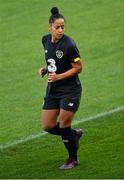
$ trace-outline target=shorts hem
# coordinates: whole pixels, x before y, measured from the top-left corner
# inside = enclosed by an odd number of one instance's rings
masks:
[[[60,109],[58,106],[58,108],[46,107],[42,107],[43,110],[51,110],[56,109]]]
[[[59,108],[67,111],[74,112],[74,113],[79,109],[73,110],[75,109],[70,109],[61,107]]]

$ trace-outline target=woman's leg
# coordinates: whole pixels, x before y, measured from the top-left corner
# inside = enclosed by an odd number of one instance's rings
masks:
[[[41,119],[42,123],[42,127],[43,129],[51,134],[58,135],[60,135],[60,131],[59,124],[57,121],[57,120],[59,113],[59,109],[53,109],[47,110],[43,109],[42,112]]]
[[[60,128],[61,136],[65,146],[68,151],[69,157],[66,161],[60,168],[61,169],[69,169],[74,167],[78,165],[79,163],[78,159],[77,158],[77,152],[79,145],[79,140],[82,135],[82,130],[80,129],[75,130],[71,128],[71,123],[74,116],[74,112],[63,110],[65,109],[61,109],[60,112]]]
[[[60,109],[59,117],[60,127],[61,128],[63,128],[70,127],[74,116],[74,112],[65,110],[64,109]]]
[[[77,150],[76,141],[75,136],[76,138],[76,134],[75,129],[74,131],[71,127],[71,123],[74,116],[74,112],[63,110],[65,109],[61,109],[60,112],[59,120],[60,122],[60,129],[62,138],[66,148],[67,148],[69,154],[69,158],[73,158],[73,159],[77,160]]]

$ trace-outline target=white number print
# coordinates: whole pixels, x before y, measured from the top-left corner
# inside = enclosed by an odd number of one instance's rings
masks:
[[[48,72],[54,73],[54,71],[55,73],[57,69],[55,60],[51,58],[49,59],[48,60],[48,64],[49,62],[48,68]]]

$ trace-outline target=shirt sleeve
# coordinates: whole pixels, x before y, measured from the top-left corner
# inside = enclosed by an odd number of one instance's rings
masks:
[[[43,46],[45,47],[46,40],[46,36],[43,36],[41,41],[42,41]]]
[[[80,55],[78,48],[77,49],[76,45],[72,45],[68,47],[68,58],[71,63],[75,63],[79,61],[80,61],[81,58]]]

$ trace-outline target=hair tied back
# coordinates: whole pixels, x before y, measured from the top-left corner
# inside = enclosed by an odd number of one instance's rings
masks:
[[[59,13],[59,9],[57,7],[53,7],[51,10],[52,15],[60,14]]]

